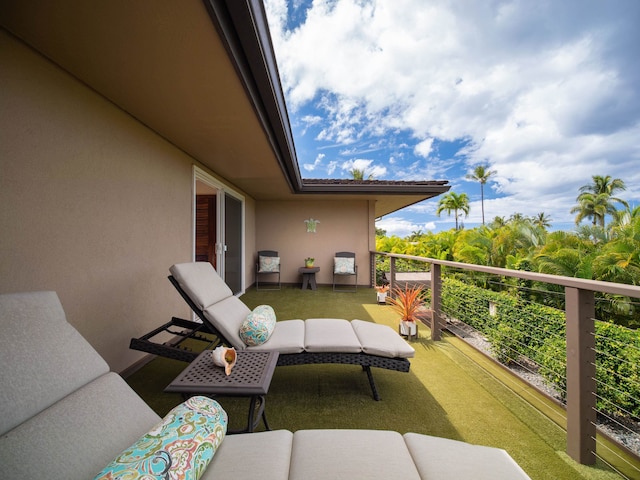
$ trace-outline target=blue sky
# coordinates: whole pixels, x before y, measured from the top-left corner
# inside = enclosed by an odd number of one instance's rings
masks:
[[[469,195],[471,211],[463,223],[469,228],[481,224],[480,185],[464,179],[478,164],[497,172],[485,187],[485,219],[519,213],[532,216],[543,212],[552,218],[552,229],[574,229],[571,211],[580,186],[589,183],[592,175],[608,175],[625,180],[628,189],[618,195],[633,205],[640,205],[640,2],[636,0],[494,0],[472,1],[434,0],[264,0],[293,132],[300,170],[303,178],[350,178],[349,169],[363,168],[377,179],[402,180],[448,180],[452,191]],[[439,231],[454,227],[453,217],[435,215],[440,196],[381,218],[376,224],[390,235],[406,236],[415,231]]]

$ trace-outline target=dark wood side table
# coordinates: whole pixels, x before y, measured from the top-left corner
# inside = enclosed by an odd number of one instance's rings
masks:
[[[211,350],[205,350],[179,375],[165,388],[165,392],[173,392],[182,393],[185,398],[199,394],[215,396],[224,396],[247,397],[251,399],[249,409],[247,426],[244,430],[228,431],[228,433],[252,433],[262,419],[266,429],[270,431],[265,412],[265,400],[278,359],[279,352],[263,352],[237,351],[237,361],[229,377],[225,373],[224,368],[215,365],[211,357]],[[256,419],[256,405],[258,408]]]
[[[313,267],[309,268],[305,267],[299,267],[299,273],[302,274],[303,279],[302,288],[305,291],[309,285],[312,290],[314,290],[317,288],[315,274],[320,271],[320,267]]]

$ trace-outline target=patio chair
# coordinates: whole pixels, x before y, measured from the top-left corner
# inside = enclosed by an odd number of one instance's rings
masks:
[[[408,373],[410,366],[409,359],[415,355],[415,350],[390,327],[356,319],[350,321],[332,318],[318,318],[275,321],[274,314],[272,327],[264,343],[249,346],[241,333],[253,313],[230,289],[207,261],[173,265],[170,270],[169,280],[200,319],[202,323],[173,318],[170,322],[142,337],[131,340],[130,348],[185,361],[193,361],[199,353],[189,352],[179,345],[183,338],[209,333],[214,333],[221,343],[241,350],[264,351],[279,351],[278,366],[326,363],[360,365],[367,375],[374,399],[380,399],[370,367],[375,367]],[[168,332],[183,337],[174,343],[169,342],[155,343],[152,338],[162,332]],[[180,333],[175,330],[175,326],[184,327],[193,326],[193,333]]]
[[[357,265],[355,261],[356,256],[354,252],[336,252],[334,259],[333,282],[333,290],[341,292],[357,292]],[[355,280],[355,284],[347,284],[336,282],[337,279],[342,278],[349,278],[354,276]]]
[[[258,252],[258,257],[256,263],[255,277],[256,279],[256,290],[281,290],[281,280],[280,273],[281,267],[280,258],[277,251],[263,250]],[[260,277],[270,277],[277,276],[277,288],[275,283],[271,282],[267,283],[271,288],[260,287]]]

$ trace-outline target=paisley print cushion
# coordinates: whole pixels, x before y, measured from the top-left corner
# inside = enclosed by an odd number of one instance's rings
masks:
[[[228,418],[226,413],[216,401],[203,396],[196,396],[177,406],[168,413],[162,421],[130,447],[125,450],[100,472],[94,479],[120,479],[124,480],[145,479],[199,479],[211,460],[226,434]]]
[[[257,346],[266,342],[273,332],[276,322],[276,316],[272,307],[268,305],[260,305],[255,308],[247,317],[241,325],[239,335],[242,341],[248,346]]]

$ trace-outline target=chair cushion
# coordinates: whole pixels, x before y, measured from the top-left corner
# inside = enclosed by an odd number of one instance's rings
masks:
[[[152,429],[118,456],[97,475],[96,479],[126,478],[132,480],[140,478],[176,478],[197,480],[206,469],[225,436],[228,422],[227,414],[215,400],[202,396],[195,396],[174,408]]]
[[[232,295],[204,309],[205,320],[210,322],[236,349],[241,350],[246,347],[239,334],[241,326],[251,311],[241,300]]]
[[[280,257],[263,256],[259,256],[259,265],[258,272],[263,273],[275,273],[279,272],[280,268]]]
[[[355,479],[382,480],[397,479],[409,480],[421,479],[402,437],[398,432],[367,430],[337,430],[300,430],[294,433],[290,475],[289,479],[296,480]]]
[[[334,274],[342,274],[344,275],[349,274],[355,274],[355,258],[351,257],[334,257]]]
[[[275,327],[276,321],[276,316],[272,307],[268,305],[259,305],[250,313],[242,324],[239,333],[241,340],[248,346],[256,346],[265,343],[270,337]]]
[[[459,441],[407,432],[404,436],[405,442],[422,478],[437,479],[455,479],[472,478],[476,480],[526,480],[530,478],[507,452],[501,449],[469,444]]]
[[[349,321],[342,319],[318,318],[313,318],[305,320],[305,350],[308,352],[329,352],[352,353],[358,353],[362,351],[362,347]]]
[[[207,307],[233,295],[231,290],[217,273],[211,264],[207,262],[193,262],[189,263],[177,264],[170,267],[170,271],[181,287],[193,302],[202,310],[206,309]]]
[[[277,351],[281,354],[296,354],[304,351],[305,322],[299,319],[276,322],[274,330],[268,341],[260,345],[246,348],[252,351]]]
[[[354,319],[351,324],[362,346],[363,352],[369,354],[392,358],[412,358],[415,354],[415,350],[390,327],[386,325],[382,325],[370,322]]]
[[[240,435],[230,435],[226,437],[209,467],[203,476],[203,480],[215,479],[236,480],[245,479],[276,480],[288,479],[292,445],[293,435],[290,431],[282,430],[277,430]]]

